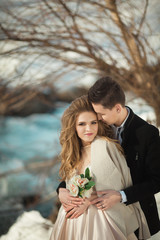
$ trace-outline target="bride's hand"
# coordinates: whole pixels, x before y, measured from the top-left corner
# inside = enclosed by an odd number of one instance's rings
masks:
[[[59,199],[63,206],[66,212],[67,211],[68,211],[74,207],[75,207],[80,204],[82,204],[84,200],[82,198],[76,197],[71,196],[69,190],[68,190],[64,188],[60,188],[59,191]]]
[[[87,199],[86,198],[84,202],[83,203],[83,204],[77,206],[72,209],[66,214],[66,218],[71,218],[69,219],[77,218],[84,213],[90,204],[90,201]]]

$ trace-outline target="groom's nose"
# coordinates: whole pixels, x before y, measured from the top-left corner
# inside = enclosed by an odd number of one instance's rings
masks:
[[[102,120],[102,115],[100,114],[98,114],[98,120]]]

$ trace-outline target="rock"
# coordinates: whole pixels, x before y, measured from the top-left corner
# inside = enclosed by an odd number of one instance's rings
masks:
[[[25,117],[35,113],[41,113],[52,112],[55,108],[55,103],[57,98],[57,94],[55,89],[54,86],[50,86],[45,84],[37,87],[29,86],[31,87],[20,86],[13,88],[9,88],[2,86],[0,86],[0,92],[3,97],[0,103],[0,115],[9,116],[18,116]]]
[[[0,237],[0,240],[23,240],[21,239],[30,240],[49,240],[49,238],[51,234],[53,226],[52,222],[49,220],[42,217],[38,211],[31,211],[29,212],[24,212],[11,227],[7,234]]]
[[[69,89],[63,91],[63,89],[57,93],[57,99],[58,101],[67,102],[69,103],[74,100],[74,99],[83,95],[86,95],[88,91],[88,89],[84,87],[73,87]]]

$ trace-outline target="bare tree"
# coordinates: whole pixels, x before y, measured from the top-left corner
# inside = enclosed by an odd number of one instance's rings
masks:
[[[159,36],[158,25],[159,17],[157,9],[160,9],[160,3],[156,0],[149,1],[149,0],[134,1],[128,0],[69,0],[57,0],[25,1],[23,0],[18,6],[10,4],[8,0],[1,9],[3,10],[2,19],[0,27],[1,31],[0,35],[1,45],[4,44],[12,44],[9,50],[3,45],[3,47],[1,55],[6,58],[9,56],[13,58],[18,58],[20,62],[17,66],[16,71],[18,77],[23,76],[34,63],[38,60],[41,68],[41,63],[44,63],[43,70],[47,68],[47,63],[51,64],[50,75],[54,81],[61,78],[67,77],[69,73],[76,71],[75,80],[84,74],[92,74],[97,76],[109,75],[119,82],[125,90],[129,90],[145,100],[154,109],[157,119],[157,126],[160,126],[160,76],[159,57],[158,53],[159,47],[158,34]],[[151,18],[154,13],[154,19]]]

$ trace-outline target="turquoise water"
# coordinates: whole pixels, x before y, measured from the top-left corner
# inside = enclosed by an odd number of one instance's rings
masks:
[[[58,172],[59,164],[57,164],[53,167],[46,168],[42,168],[39,170],[26,169],[23,171],[20,170],[27,165],[33,163],[37,163],[44,162],[48,163],[53,160],[53,158],[59,154],[60,150],[59,138],[60,128],[60,119],[63,112],[66,107],[64,106],[59,108],[52,113],[48,114],[35,114],[24,118],[14,117],[0,117],[0,196],[1,200],[5,198],[20,196],[26,196],[30,194],[39,194],[43,197],[55,190],[59,182]],[[19,173],[11,173],[4,177],[2,177],[2,173],[3,174],[16,169],[20,169]]]

